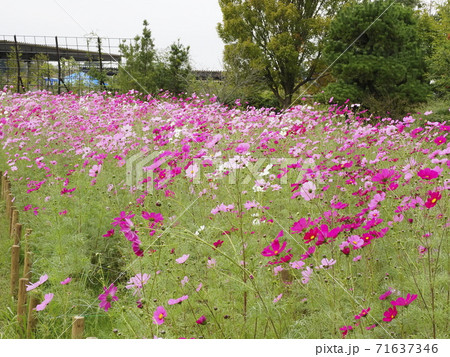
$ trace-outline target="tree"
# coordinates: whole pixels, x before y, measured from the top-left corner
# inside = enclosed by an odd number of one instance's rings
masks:
[[[158,89],[155,78],[155,68],[156,56],[157,56],[154,42],[151,36],[151,32],[148,27],[148,23],[145,19],[143,23],[144,28],[141,36],[137,35],[134,39],[134,43],[126,44],[125,42],[119,45],[120,52],[126,60],[125,64],[120,66],[117,81],[122,90],[127,90],[135,89],[137,90],[152,93]]]
[[[189,53],[190,47],[183,46],[178,39],[178,41],[172,44],[167,55],[161,61],[162,66],[161,67],[162,76],[161,81],[161,88],[168,90],[175,94],[179,94],[187,90],[187,89],[192,72],[189,59]]]
[[[167,90],[175,94],[179,94],[186,90],[191,72],[191,68],[189,60],[189,46],[184,46],[178,41],[172,44],[169,49],[164,53],[159,55],[155,47],[147,21],[143,22],[143,31],[141,36],[136,36],[133,43],[129,44],[123,43],[119,46],[122,54],[126,61],[124,65],[120,66],[117,78],[117,83],[120,88],[125,91],[133,89],[149,93],[155,93],[161,90]]]
[[[389,1],[380,0],[371,2],[365,0],[359,3],[355,2],[350,3],[341,10],[331,24],[324,51],[324,58],[332,68],[332,73],[337,81],[328,85],[325,90],[325,97],[334,97],[335,102],[341,103],[347,99],[357,102],[380,114],[396,109],[396,114],[406,111],[411,104],[425,101],[429,93],[429,88],[425,80],[425,74],[424,47],[418,34],[417,17],[411,7]]]
[[[218,0],[223,14],[223,23],[218,24],[218,32],[225,44],[224,60],[231,70],[258,72],[259,76],[273,93],[277,99],[281,107],[288,108],[292,102],[294,93],[302,86],[314,80],[320,63],[322,48],[322,41],[331,15],[344,0]]]
[[[431,15],[427,13],[422,13],[422,18],[425,28],[423,32],[428,35],[426,38],[429,45],[429,53],[426,61],[428,66],[428,72],[427,77],[430,81],[434,92],[440,97],[446,98],[450,97],[450,1],[448,0],[438,7],[436,15]]]

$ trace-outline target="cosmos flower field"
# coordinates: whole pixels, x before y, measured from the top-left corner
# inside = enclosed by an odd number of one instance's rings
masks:
[[[414,113],[399,120],[359,114],[356,106],[299,105],[279,114],[270,109],[226,107],[209,95],[179,99],[166,95],[144,97],[133,93],[118,95],[99,93],[54,95],[44,92],[14,94],[5,90],[0,93],[0,169],[10,178],[22,225],[33,230],[27,241],[33,253],[33,274],[27,290],[39,299],[35,338],[69,338],[73,316],[85,316],[86,336],[111,338],[448,338],[448,273],[450,124],[429,121],[427,113]],[[15,339],[17,327],[4,305],[0,317],[0,336]]]

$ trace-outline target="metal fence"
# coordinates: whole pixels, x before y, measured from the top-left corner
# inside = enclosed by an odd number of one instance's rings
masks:
[[[117,73],[121,59],[119,44],[130,45],[134,39],[122,38],[37,36],[0,35],[0,88],[7,86],[13,86],[13,90],[20,92],[45,89],[57,93],[68,91],[98,90],[103,89],[114,90],[114,78]]]

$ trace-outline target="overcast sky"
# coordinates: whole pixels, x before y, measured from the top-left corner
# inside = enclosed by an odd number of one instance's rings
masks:
[[[211,70],[222,69],[222,62],[223,44],[216,31],[217,23],[222,20],[222,14],[217,0],[15,0],[9,1],[3,0],[1,7],[0,35],[71,36],[84,36],[92,32],[103,37],[112,37],[129,38],[141,34],[143,20],[147,19],[157,49],[163,49],[179,39],[183,45],[190,46],[192,64],[195,69],[207,69]]]

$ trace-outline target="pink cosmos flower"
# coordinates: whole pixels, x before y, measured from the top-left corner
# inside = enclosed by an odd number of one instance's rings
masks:
[[[396,308],[395,306],[388,309],[388,310],[384,312],[384,316],[383,321],[388,322],[392,321],[397,315],[398,313]]]
[[[308,216],[308,219],[302,218],[298,221],[294,223],[294,224],[291,228],[291,232],[294,233],[299,233],[312,224],[312,222]]]
[[[48,280],[48,275],[46,274],[42,276],[41,276],[39,280],[35,283],[31,283],[27,285],[26,291],[30,291],[36,288],[41,285]]]
[[[282,298],[283,294],[282,293],[276,297],[273,301],[273,303],[277,303]]]
[[[269,246],[265,247],[261,253],[264,256],[268,257],[273,256],[277,256],[282,252],[283,252],[287,244],[286,240],[280,247],[280,243],[278,239],[284,235],[283,231],[280,231],[280,232],[277,237],[273,240]]]
[[[320,268],[327,269],[331,268],[331,266],[335,264],[337,260],[324,258],[321,261],[321,263]]]
[[[219,240],[218,240],[212,244],[215,246],[213,247],[217,248],[221,247],[224,242],[225,241]]]
[[[108,288],[104,287],[103,286],[104,292],[105,293],[98,295],[98,300],[102,301],[99,303],[99,307],[104,309],[106,312],[111,306],[111,302],[114,301],[118,301],[118,297],[114,295],[116,293],[118,288],[114,286],[113,282]]]
[[[429,194],[429,198],[428,199],[425,203],[425,207],[429,209],[435,206],[438,200],[439,201],[442,197],[442,196],[440,192],[435,192],[429,191],[428,194]]]
[[[301,186],[300,191],[300,195],[307,201],[309,201],[315,198],[316,197],[315,193],[316,189],[316,185],[313,182],[309,181],[308,181]]]
[[[187,299],[188,299],[188,295],[185,295],[181,297],[176,299],[169,299],[168,304],[169,305],[173,305],[178,304]]]
[[[185,284],[189,282],[189,278],[186,276],[180,281],[182,282],[180,282],[183,287],[185,286]]]
[[[205,325],[206,323],[206,318],[203,314],[197,321],[196,319],[196,323],[200,325]]]
[[[302,261],[301,260],[297,261],[291,262],[288,264],[292,267],[290,268],[297,269],[302,269],[304,267],[305,263]]]
[[[313,271],[309,266],[305,269],[307,270],[302,271],[302,277],[303,275],[302,282],[303,284],[307,284],[308,283],[313,272]]]
[[[176,260],[177,263],[180,264],[184,264],[182,263],[186,262],[190,255],[188,254],[184,254],[184,255],[177,259]]]
[[[54,296],[53,292],[48,294],[46,294],[44,298],[44,301],[36,306],[37,307],[33,309],[36,311],[41,311],[45,309],[47,305],[51,302]]]
[[[338,329],[342,331],[342,338],[346,338],[345,337],[348,333],[348,331],[350,331],[354,328],[350,325],[348,326],[344,326]]]
[[[115,230],[113,229],[109,230],[108,230],[106,234],[103,235],[103,237],[110,237],[114,235]]]
[[[384,300],[393,293],[391,292],[393,291],[389,290],[379,296],[380,301],[381,300]]]
[[[435,137],[434,143],[435,141],[435,144],[439,146],[439,145],[447,143],[445,142],[447,141],[445,136],[440,136],[436,138]]]
[[[92,169],[90,169],[89,174],[89,176],[93,177],[97,177],[98,174],[101,170],[102,166],[100,165],[93,165]]]
[[[396,171],[392,169],[381,169],[379,172],[372,177],[372,181],[377,182],[384,185],[388,183],[393,181],[397,181],[401,176],[401,174]]]
[[[186,170],[186,177],[194,179],[197,174],[199,170],[199,168],[197,164],[191,164]]]
[[[235,150],[237,154],[242,154],[246,152],[247,152],[250,147],[251,146],[247,143],[242,143],[238,145]]]
[[[394,307],[397,306],[406,306],[413,302],[417,297],[419,295],[415,294],[412,295],[408,293],[406,298],[400,297],[395,300],[390,302]]]
[[[149,281],[150,277],[150,275],[145,273],[144,274],[138,273],[127,282],[128,285],[125,286],[126,289],[134,289],[133,294],[134,297],[137,293],[137,295],[140,296],[144,285]]]
[[[425,168],[425,169],[419,171],[418,174],[419,177],[425,180],[431,180],[437,178],[439,175],[439,173],[429,168]]]
[[[316,246],[312,246],[310,247],[309,247],[307,251],[306,250],[305,254],[301,255],[300,260],[304,260],[310,257],[316,250]]]
[[[155,311],[153,315],[153,323],[159,325],[163,324],[164,322],[164,317],[167,317],[167,313],[164,307],[162,306],[158,306]]]
[[[202,282],[201,284],[200,282],[196,289],[196,292],[199,292],[203,286]]]
[[[209,260],[208,258],[207,264],[207,268],[214,268],[216,265],[216,260],[214,258],[210,258]]]
[[[66,285],[70,283],[72,279],[73,278],[69,277],[60,282],[61,285]]]

